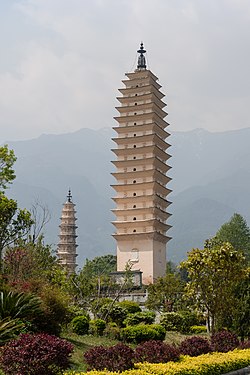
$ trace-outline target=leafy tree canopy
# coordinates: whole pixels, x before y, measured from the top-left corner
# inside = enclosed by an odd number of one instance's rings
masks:
[[[215,239],[220,243],[227,242],[231,243],[235,250],[239,250],[243,251],[246,257],[250,260],[250,229],[247,224],[246,220],[239,214],[235,213],[227,223],[223,224],[216,234]]]
[[[8,183],[9,184],[15,179],[15,175],[14,171],[12,167],[16,159],[15,155],[13,150],[9,150],[7,145],[3,145],[5,146],[0,147],[0,193],[7,188]]]
[[[106,275],[107,276],[112,272],[116,270],[116,268],[117,260],[115,255],[107,254],[109,255],[99,256],[95,257],[92,261],[87,259],[85,264],[82,270],[83,273],[87,273],[93,277]]]
[[[199,249],[194,249],[188,253],[188,259],[181,263],[181,267],[187,269],[190,281],[187,283],[186,292],[187,296],[193,299],[195,305],[202,311],[208,313],[208,322],[211,322],[211,330],[213,331],[217,328],[222,316],[228,315],[232,311],[234,296],[233,298],[235,283],[242,279],[245,271],[245,259],[242,253],[238,251],[229,243],[224,243],[223,245],[211,247],[207,247],[203,250]]]

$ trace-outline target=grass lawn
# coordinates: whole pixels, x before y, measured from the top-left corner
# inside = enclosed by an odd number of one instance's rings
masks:
[[[83,353],[90,349],[92,347],[100,345],[107,346],[111,346],[117,344],[118,342],[117,340],[113,340],[105,337],[97,337],[89,335],[80,336],[72,333],[73,334],[67,334],[65,333],[62,337],[73,344],[75,349],[73,354],[72,357],[72,362],[71,360],[72,365],[71,369],[79,371],[84,371],[88,370],[83,360]]]

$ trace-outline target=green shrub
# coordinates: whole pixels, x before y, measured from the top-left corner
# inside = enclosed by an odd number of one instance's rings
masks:
[[[0,346],[4,345],[5,343],[14,338],[18,335],[25,326],[22,322],[15,319],[10,319],[6,318],[1,320],[0,321]]]
[[[127,326],[132,326],[137,325],[141,323],[147,324],[151,324],[154,322],[155,318],[155,313],[150,311],[144,311],[142,312],[137,312],[132,314],[128,314],[127,318],[124,321],[124,325]]]
[[[182,326],[183,326],[184,319],[182,315],[178,313],[174,312],[166,312],[168,313],[163,313],[160,318],[160,322],[164,327],[166,330],[167,331],[180,331]]]
[[[100,319],[96,319],[94,320],[90,320],[89,325],[89,333],[98,336],[102,336],[105,328],[106,326],[106,322],[104,320]]]
[[[168,331],[177,331],[183,333],[189,333],[190,331],[190,327],[198,323],[198,319],[196,314],[192,312],[186,311],[183,311],[179,312],[168,312],[161,315],[160,322],[165,328]]]
[[[163,341],[165,338],[166,331],[165,331],[164,327],[158,324],[147,325],[141,324],[142,325],[132,326],[128,326],[122,329],[121,332],[121,339],[127,342],[139,343],[144,341],[155,340],[159,340]]]
[[[62,329],[63,325],[70,322],[69,315],[69,307],[70,301],[69,297],[56,286],[45,286],[41,292],[40,295],[42,302],[41,306],[43,313],[35,317],[34,322],[37,331],[44,332],[55,335],[59,335]]]
[[[83,315],[84,316],[78,316],[73,319],[71,323],[72,324],[72,328],[73,332],[79,335],[84,335],[88,333],[89,327],[89,321],[88,317]]]
[[[189,333],[196,334],[202,333],[206,333],[207,331],[207,330],[206,326],[205,326],[194,325],[190,327]]]
[[[137,312],[141,312],[141,309],[138,303],[133,301],[124,300],[124,301],[119,302],[118,305],[122,307],[127,313],[128,314],[136,313]]]
[[[121,327],[123,324],[123,322],[127,315],[126,309],[121,306],[117,303],[111,304],[110,303],[102,306],[100,310],[100,314],[104,319],[105,320],[109,322],[113,322],[117,324],[117,325]]]
[[[120,328],[118,327],[116,323],[111,322],[107,324],[106,327],[103,332],[103,335],[111,339],[113,339],[120,340],[121,336],[120,332]]]
[[[197,314],[195,312],[187,311],[180,311],[178,312],[182,317],[183,319],[182,324],[180,328],[180,332],[185,333],[189,333],[190,331],[190,327],[198,324],[199,322]]]

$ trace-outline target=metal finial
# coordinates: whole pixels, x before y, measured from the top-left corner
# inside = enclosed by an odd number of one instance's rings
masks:
[[[145,52],[146,54],[146,50],[144,49],[143,42],[141,42],[140,47],[140,49],[136,51],[140,54],[138,58],[138,63],[137,68],[140,69],[146,69],[146,60],[144,54]]]
[[[68,200],[68,202],[71,202],[72,198],[71,192],[70,188],[67,196]]]

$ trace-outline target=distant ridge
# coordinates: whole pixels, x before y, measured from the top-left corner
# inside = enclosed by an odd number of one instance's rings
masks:
[[[115,244],[111,236],[113,228],[110,223],[113,218],[111,211],[113,204],[111,198],[113,194],[110,186],[114,181],[111,175],[113,168],[111,161],[113,157],[111,150],[113,143],[110,139],[115,135],[111,128],[96,130],[84,128],[72,133],[55,135],[45,134],[31,140],[8,142],[9,146],[14,149],[17,159],[15,167],[17,177],[13,185],[8,191],[8,195],[17,199],[21,206],[29,208],[36,199],[48,207],[52,217],[45,230],[47,241],[56,247],[62,205],[65,201],[68,187],[72,189],[73,200],[76,205],[78,221],[78,262],[80,266],[85,258],[115,252]],[[172,145],[170,152],[172,156],[170,163],[172,167],[170,174],[173,180],[169,186],[173,191],[170,198],[173,203],[170,208],[172,216],[169,222],[173,225],[170,234],[173,239],[169,242],[167,256],[176,263],[183,259],[191,248],[202,246],[205,239],[215,234],[220,225],[227,221],[234,212],[240,212],[250,224],[250,128],[213,134],[201,128],[185,132],[172,132],[168,142]]]

